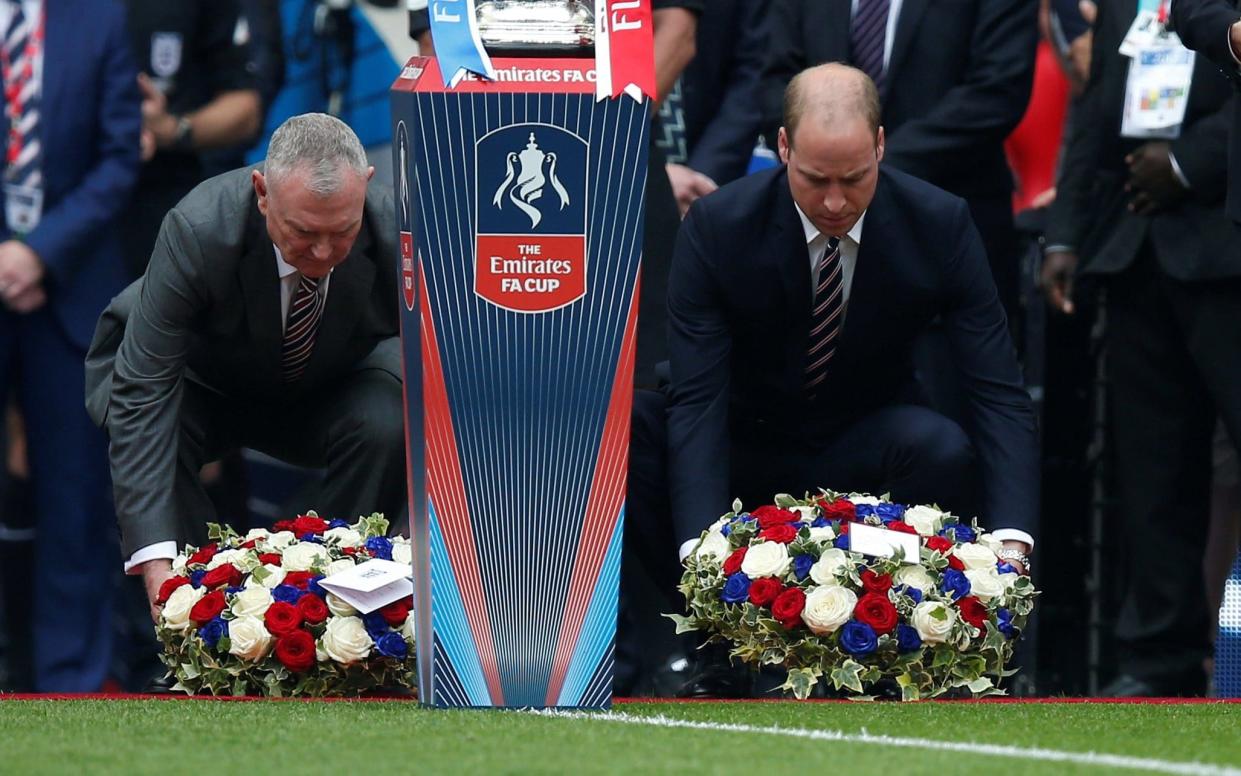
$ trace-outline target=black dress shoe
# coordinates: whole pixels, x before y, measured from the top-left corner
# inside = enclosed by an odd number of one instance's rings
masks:
[[[700,649],[696,655],[695,664],[684,683],[675,693],[676,698],[711,698],[732,699],[754,697],[753,673],[743,665],[732,663],[727,648],[714,644]]]
[[[155,694],[159,695],[168,694],[175,694],[173,688],[177,680],[170,675],[155,676],[150,680],[144,688],[143,692],[147,694]]]

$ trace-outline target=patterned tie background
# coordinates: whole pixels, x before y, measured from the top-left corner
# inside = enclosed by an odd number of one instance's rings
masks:
[[[318,291],[321,279],[307,277],[303,274],[290,305],[289,316],[282,347],[282,371],[286,382],[293,382],[301,377],[311,354],[325,303],[324,297]]]

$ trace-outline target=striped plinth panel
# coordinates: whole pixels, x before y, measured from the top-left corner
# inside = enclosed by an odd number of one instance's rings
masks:
[[[416,554],[416,594],[421,700],[440,707],[607,707],[610,703],[629,436],[649,107],[627,99],[595,102],[592,94],[443,93],[393,94],[394,122],[399,157],[407,156],[414,263],[398,271],[418,289],[402,306],[410,446],[411,522]]]
[[[1217,696],[1225,698],[1241,698],[1241,556],[1234,563],[1231,575],[1225,586],[1225,593],[1219,615],[1219,628],[1216,642],[1214,682]]]

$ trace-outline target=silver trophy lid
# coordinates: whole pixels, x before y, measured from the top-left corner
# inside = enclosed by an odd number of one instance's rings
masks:
[[[492,52],[509,52],[525,54],[550,53],[557,54],[584,53],[594,48],[594,9],[590,0],[481,0],[475,5],[480,35],[485,47]]]

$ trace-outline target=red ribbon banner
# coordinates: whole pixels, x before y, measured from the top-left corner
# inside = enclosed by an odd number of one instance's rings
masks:
[[[625,92],[639,102],[646,96],[656,99],[656,83],[654,66],[653,23],[650,0],[596,0],[596,66],[598,79],[596,93],[597,99],[614,98]]]

